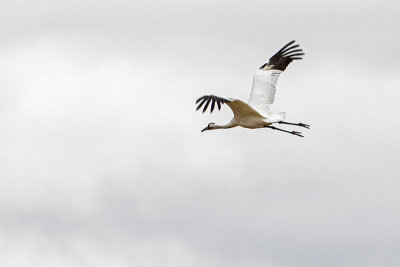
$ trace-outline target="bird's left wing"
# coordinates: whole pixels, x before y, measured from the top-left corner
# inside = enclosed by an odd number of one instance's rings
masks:
[[[196,104],[198,104],[196,110],[199,110],[204,104],[203,114],[207,109],[211,102],[211,106],[210,113],[212,113],[214,109],[216,103],[220,111],[221,108],[221,104],[227,104],[234,114],[234,117],[237,118],[248,116],[264,118],[259,112],[246,103],[240,100],[231,98],[227,98],[219,97],[212,95],[205,95],[196,100]]]
[[[231,100],[225,98],[212,95],[206,95],[201,97],[196,100],[196,104],[198,104],[196,110],[198,110],[205,104],[202,112],[204,113],[207,109],[210,103],[211,103],[211,106],[210,113],[212,113],[215,107],[215,104],[217,104],[219,111],[221,108],[221,104],[223,104],[231,102]]]
[[[269,106],[274,102],[277,81],[279,76],[293,60],[297,60],[301,59],[304,54],[300,48],[298,44],[293,45],[295,41],[291,41],[282,48],[270,58],[268,62],[261,66],[259,70],[254,74],[252,90],[250,95],[249,104],[261,113],[266,115],[270,114]]]

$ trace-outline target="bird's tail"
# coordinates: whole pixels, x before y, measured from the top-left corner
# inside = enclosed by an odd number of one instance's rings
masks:
[[[269,115],[265,121],[265,122],[270,123],[274,123],[284,120],[286,116],[286,112],[276,112],[278,113],[274,113],[270,115]]]

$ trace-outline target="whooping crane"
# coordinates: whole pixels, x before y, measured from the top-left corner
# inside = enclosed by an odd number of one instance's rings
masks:
[[[270,125],[276,123],[294,125],[310,129],[309,125],[302,123],[291,123],[283,121],[286,115],[285,112],[271,113],[270,106],[274,101],[277,81],[279,76],[293,60],[300,60],[304,54],[302,48],[301,50],[294,40],[287,44],[271,57],[268,62],[261,66],[254,74],[252,89],[248,103],[242,101],[237,99],[231,98],[220,97],[212,95],[206,95],[199,98],[196,102],[198,105],[196,110],[200,110],[204,103],[203,114],[206,110],[211,102],[210,112],[212,113],[216,103],[220,111],[222,104],[227,104],[233,112],[234,117],[227,125],[217,125],[214,123],[210,123],[202,131],[218,129],[225,129],[239,126],[252,129],[265,127],[299,136],[304,137],[301,132],[284,130]]]

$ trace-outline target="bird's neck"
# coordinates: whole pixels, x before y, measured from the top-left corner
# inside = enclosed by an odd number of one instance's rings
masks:
[[[223,125],[216,125],[215,124],[214,129],[227,129],[232,128],[237,126],[237,125],[233,120],[231,121],[227,124]]]

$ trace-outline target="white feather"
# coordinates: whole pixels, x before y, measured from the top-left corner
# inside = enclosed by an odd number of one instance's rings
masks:
[[[279,76],[282,71],[278,70],[257,70],[254,75],[252,89],[249,100],[249,105],[250,105],[259,112],[264,115],[267,116],[271,114],[270,107],[271,104],[274,103],[276,87],[277,81]]]

